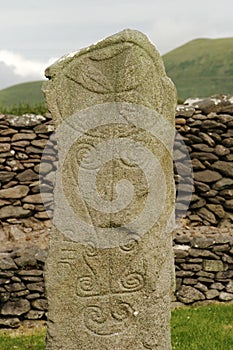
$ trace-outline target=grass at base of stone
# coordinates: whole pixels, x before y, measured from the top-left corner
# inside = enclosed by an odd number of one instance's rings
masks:
[[[184,308],[173,310],[172,315],[171,329],[173,350],[233,350],[233,303],[229,304],[213,304],[209,306],[194,308]],[[24,327],[14,330],[0,330],[0,350],[44,350],[45,342],[45,328],[43,325],[40,327],[29,328]]]
[[[30,324],[25,326],[21,326],[20,328],[16,329],[0,329],[0,350],[44,350],[45,344],[45,339],[46,329],[44,323],[36,323],[35,327]]]
[[[218,304],[213,304],[209,306],[194,308],[183,308],[172,311],[172,318],[171,327],[173,350],[233,350],[233,304],[226,304],[222,305]]]

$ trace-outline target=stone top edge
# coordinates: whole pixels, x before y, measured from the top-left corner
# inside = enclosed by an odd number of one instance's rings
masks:
[[[95,51],[107,48],[108,46],[126,43],[138,46],[145,50],[150,57],[154,60],[160,57],[160,55],[154,44],[151,41],[145,34],[137,30],[133,29],[125,29],[117,33],[107,37],[101,40],[96,43],[89,46],[76,51],[70,53],[63,56],[55,62],[45,70],[45,76],[50,79],[56,75],[59,70],[63,68],[63,66],[70,62],[75,58],[79,57],[87,53],[91,53]]]

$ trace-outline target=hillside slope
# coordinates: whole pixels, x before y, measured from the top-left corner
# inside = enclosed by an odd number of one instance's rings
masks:
[[[186,44],[171,51],[163,56],[163,58],[167,74],[173,80],[177,87],[179,99],[185,99],[189,97],[207,97],[216,94],[233,94],[233,38],[227,38],[225,39],[198,39],[191,41]],[[6,89],[0,90],[0,107],[11,107],[19,104],[28,105],[44,104],[44,97],[41,88],[43,81],[32,82],[15,85]]]
[[[34,82],[23,83],[21,84],[15,85],[5,89],[1,90],[0,91],[0,106],[2,106],[6,108],[21,104],[22,105],[30,105],[30,106],[44,103],[44,97],[42,92],[41,89],[43,81],[36,81]]]
[[[205,97],[216,94],[233,94],[233,38],[227,38],[225,39],[198,39],[191,41],[184,45],[164,55],[163,58],[167,74],[175,82],[178,92],[179,99],[184,99],[188,97]]]

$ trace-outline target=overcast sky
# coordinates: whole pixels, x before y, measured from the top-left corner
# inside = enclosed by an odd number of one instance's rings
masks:
[[[118,0],[114,1],[99,0],[0,0],[0,89],[21,82],[42,79],[44,69],[56,59],[67,53],[84,47],[125,28],[137,29],[147,34],[159,50],[163,54],[193,39],[200,38],[210,38],[233,37],[233,22],[232,18],[233,8],[233,0],[227,0]]]

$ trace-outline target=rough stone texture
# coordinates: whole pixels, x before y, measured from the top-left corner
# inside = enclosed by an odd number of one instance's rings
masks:
[[[178,292],[177,291],[177,296],[178,300],[186,304],[189,304],[194,302],[195,301],[203,300],[205,299],[205,295],[204,297],[203,293],[191,286],[182,286]]]
[[[172,306],[188,304],[195,305],[197,298],[201,296],[200,305],[205,305],[206,301],[227,303],[233,301],[233,266],[232,262],[233,246],[233,231],[227,233],[216,228],[203,227],[189,230],[176,230],[174,237],[174,249],[176,272],[176,291],[172,298]],[[21,321],[30,320],[46,319],[47,303],[44,292],[44,283],[43,274],[45,258],[47,254],[47,249],[43,250],[30,245],[27,249],[21,248],[4,252],[0,254],[0,326],[13,328],[19,327]],[[10,304],[11,313],[15,314],[17,310],[16,305],[22,305],[21,299],[29,301],[31,310],[20,315],[20,320],[11,315],[2,315],[1,310],[6,310],[4,305],[8,304],[7,309],[9,310],[9,301],[18,302],[14,304]],[[19,261],[29,264],[22,266],[16,264]],[[195,257],[193,257],[193,249],[195,246]],[[192,268],[198,263],[198,269]],[[74,302],[78,296],[74,295]],[[202,295],[195,292],[201,291]],[[29,253],[31,253],[31,259],[29,259]],[[188,288],[192,286],[195,290]],[[214,259],[207,256],[214,256]],[[188,289],[188,295],[185,294]]]
[[[140,238],[136,232],[122,232],[136,209],[136,217],[143,207],[143,198],[140,193],[145,193],[142,174],[138,171],[134,174],[130,173],[128,166],[112,160],[105,173],[101,175],[96,185],[109,202],[113,200],[112,191],[115,181],[119,181],[128,173],[128,179],[141,188],[136,195],[134,205],[127,211],[121,210],[113,214],[97,212],[82,198],[77,190],[74,155],[79,163],[83,156],[77,149],[89,146],[97,146],[98,142],[110,138],[112,134],[136,140],[140,130],[134,130],[127,124],[121,129],[119,118],[116,125],[98,126],[94,132],[89,130],[85,137],[73,145],[66,158],[67,163],[62,172],[65,194],[75,214],[90,223],[90,216],[98,234],[100,227],[114,228],[111,239],[123,234],[120,246],[102,248],[99,240],[87,235],[87,243],[78,242],[67,238],[65,234],[54,227],[52,234],[46,272],[46,282],[49,307],[48,317],[47,350],[64,349],[74,350],[79,349],[135,349],[171,349],[170,338],[170,300],[172,269],[171,235],[166,228],[173,209],[174,197],[172,162],[166,151],[160,160],[166,167],[164,171],[168,188],[166,203],[157,223]],[[176,99],[174,86],[166,76],[161,58],[153,46],[143,34],[135,31],[125,30],[95,45],[63,58],[45,71],[50,80],[44,87],[48,107],[54,118],[57,128],[64,120],[69,123],[68,118],[78,111],[93,106],[111,102],[131,103],[147,107],[159,113],[173,125]],[[145,145],[158,156],[159,143],[144,132],[141,136]],[[55,205],[55,219],[59,216],[63,221],[68,220],[59,206]],[[130,111],[123,108],[120,113],[124,113],[126,119],[130,117]],[[65,143],[58,139],[59,155]],[[76,233],[83,234],[82,229],[76,226]],[[115,167],[115,174],[112,181],[109,176],[112,172]],[[172,139],[172,135],[166,134],[167,140]]]
[[[233,147],[223,146],[226,142],[229,146],[232,139],[233,121],[233,115],[223,113],[224,103],[218,106],[219,113],[209,114],[187,105],[178,105],[176,113],[176,128],[188,148],[192,161],[194,180],[194,187],[190,182],[190,171],[191,165],[187,161],[187,157],[180,139],[175,140],[174,155],[176,162],[175,172],[179,170],[179,175],[175,175],[176,185],[183,184],[179,190],[183,194],[177,198],[176,212],[178,218],[186,213],[186,223],[193,225],[212,225],[222,227],[231,227],[233,223],[232,206],[232,195],[233,180],[232,176]],[[39,173],[43,174],[46,184],[44,188],[49,195],[53,190],[54,173],[56,166],[56,145],[54,140],[50,148],[45,151],[49,154],[44,155],[45,161],[40,169],[40,162],[46,141],[54,130],[51,117],[48,113],[44,118],[33,116],[33,120],[37,119],[36,126],[28,126],[27,119],[23,118],[20,125],[13,128],[9,127],[14,121],[16,116],[5,116],[0,119],[0,142],[7,145],[8,152],[0,152],[0,180],[2,184],[0,191],[0,208],[7,206],[23,206],[23,210],[29,210],[27,216],[37,219],[44,223],[48,222],[48,215],[40,203],[26,203],[25,197],[30,199],[31,195],[38,194],[40,190],[38,181]],[[216,121],[227,128],[202,129],[202,121],[209,119]],[[10,222],[17,217],[1,216],[1,222]],[[208,215],[200,216],[199,211],[202,207],[208,210]],[[49,198],[49,216],[52,216],[52,198]],[[194,192],[187,212],[189,196],[190,191]],[[207,159],[206,155],[212,159],[203,161],[203,157]],[[194,126],[195,122],[201,122],[200,124]],[[19,215],[16,220],[22,220]],[[25,142],[30,142],[29,147]],[[20,140],[23,144],[17,144]],[[221,176],[220,180],[216,179]]]

